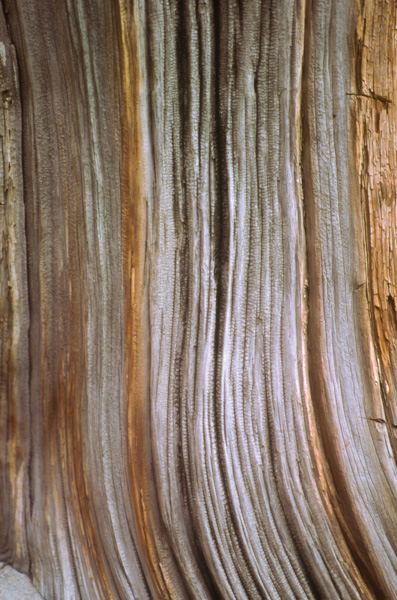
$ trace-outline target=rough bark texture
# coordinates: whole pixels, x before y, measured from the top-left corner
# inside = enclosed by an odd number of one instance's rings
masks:
[[[397,206],[397,68],[396,5],[389,0],[134,0],[4,0],[0,18],[0,284],[0,513],[0,559],[29,575],[45,599],[330,599],[397,599]]]

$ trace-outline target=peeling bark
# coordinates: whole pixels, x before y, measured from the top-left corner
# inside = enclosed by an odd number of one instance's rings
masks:
[[[4,2],[0,23],[0,234],[0,368],[0,559],[29,575],[44,599],[172,598],[363,599],[397,598],[396,521],[397,358],[396,131],[396,6],[386,0],[286,0],[272,1],[84,0],[11,0]]]

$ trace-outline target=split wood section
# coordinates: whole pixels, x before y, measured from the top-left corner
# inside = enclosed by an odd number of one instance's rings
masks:
[[[396,49],[397,13],[393,2],[366,0],[193,1],[165,0],[4,0],[0,21],[0,312],[0,559],[27,573],[45,599],[331,599],[397,599],[397,366]]]

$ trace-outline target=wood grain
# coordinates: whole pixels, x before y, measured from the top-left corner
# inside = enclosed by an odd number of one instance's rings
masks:
[[[397,296],[396,283],[397,248],[396,187],[395,167],[396,149],[395,134],[397,113],[396,108],[396,85],[397,79],[395,59],[397,40],[395,33],[397,14],[395,4],[378,5],[367,2],[357,28],[356,85],[352,98],[357,126],[357,162],[360,178],[362,209],[366,237],[368,293],[372,312],[372,323],[379,361],[379,380],[383,404],[375,416],[374,427],[386,427],[395,456],[397,431],[396,380],[396,338],[397,334],[396,301]]]
[[[397,329],[395,133],[396,123],[396,8],[386,0],[221,0],[64,0],[11,0],[4,2],[0,22],[0,148],[1,248],[0,559],[28,574],[44,599],[119,599],[397,599],[396,344]]]
[[[1,450],[0,473],[1,482],[0,535],[2,557],[20,569],[27,569],[27,537],[25,523],[25,512],[28,501],[30,484],[28,471],[30,450],[29,366],[28,353],[29,319],[30,320],[28,295],[25,220],[22,166],[22,125],[18,69],[15,47],[11,42],[4,17],[1,12],[0,17],[0,153],[0,314],[0,443]]]

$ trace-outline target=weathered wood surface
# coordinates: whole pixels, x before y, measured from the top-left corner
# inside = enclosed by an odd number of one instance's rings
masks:
[[[385,0],[178,1],[174,0],[5,0],[0,21],[0,187],[1,382],[0,415],[0,559],[28,574],[45,599],[209,598],[397,599],[397,353],[397,236],[396,177],[397,77],[396,4]]]

